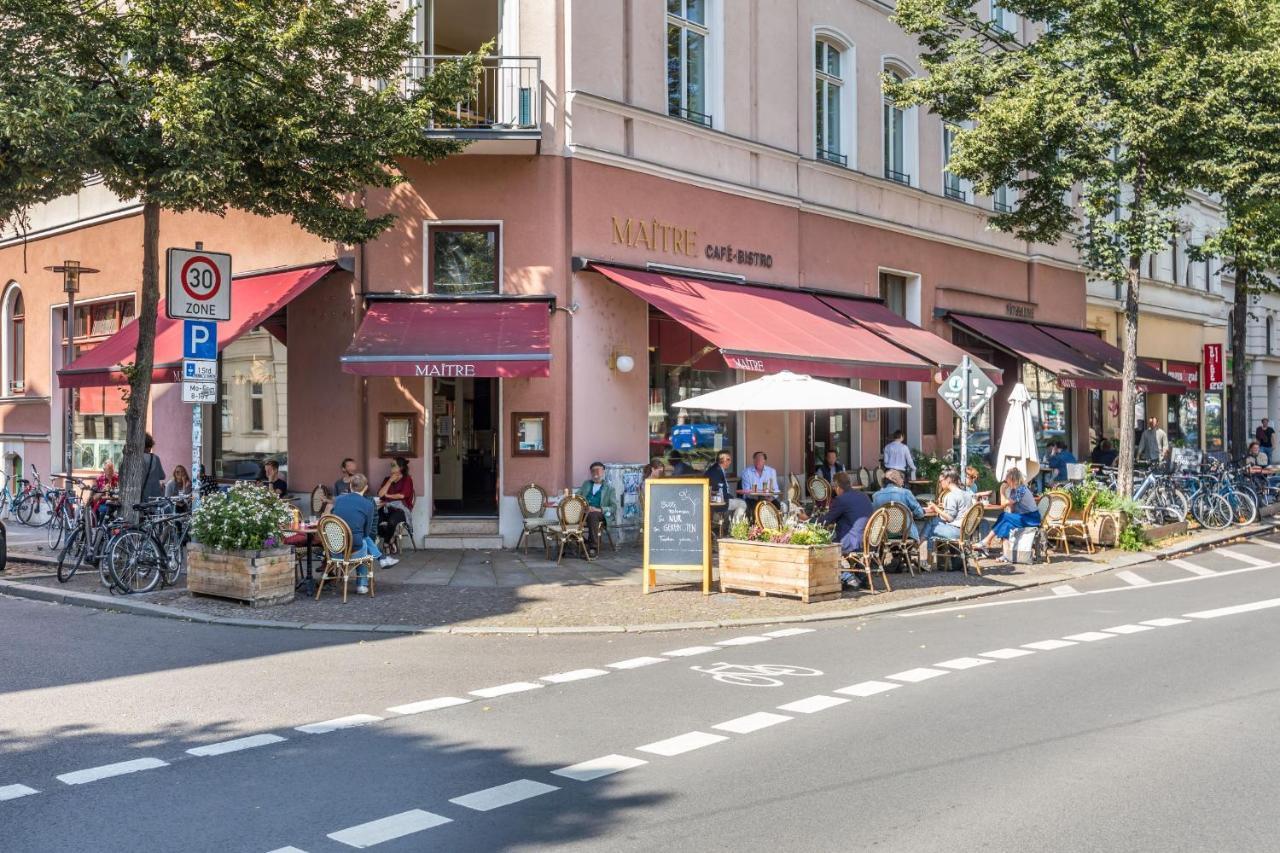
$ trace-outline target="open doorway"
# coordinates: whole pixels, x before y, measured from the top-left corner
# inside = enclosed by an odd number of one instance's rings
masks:
[[[432,474],[434,514],[438,516],[467,517],[496,517],[498,508],[498,452],[500,448],[498,380],[487,378],[432,379]]]

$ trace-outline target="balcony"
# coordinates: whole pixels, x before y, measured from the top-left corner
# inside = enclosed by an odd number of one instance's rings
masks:
[[[541,140],[542,106],[540,87],[540,57],[489,56],[482,59],[479,76],[467,96],[449,109],[448,114],[432,121],[424,131],[427,137],[468,141],[467,154],[537,154]],[[412,58],[407,65],[402,85],[407,95],[413,94],[422,79],[445,64],[460,61],[457,55],[429,55]]]

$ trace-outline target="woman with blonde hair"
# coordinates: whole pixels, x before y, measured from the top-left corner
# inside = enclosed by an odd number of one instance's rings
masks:
[[[989,551],[996,539],[1005,540],[1017,529],[1040,526],[1041,519],[1034,495],[1026,483],[1022,473],[1017,467],[1008,469],[1003,481],[1007,488],[1005,496],[999,506],[1003,511],[992,529],[982,541],[979,546],[988,557],[992,556]]]

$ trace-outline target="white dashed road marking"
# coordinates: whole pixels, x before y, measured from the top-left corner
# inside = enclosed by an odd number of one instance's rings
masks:
[[[474,691],[470,691],[470,695],[485,698],[492,698],[504,695],[536,689],[543,687],[542,684],[527,682],[514,682],[506,684]]]
[[[1279,598],[1245,604],[1184,614],[1188,618],[1205,619],[1256,611],[1280,606],[1280,598]]]
[[[622,670],[633,669],[668,661],[667,658],[655,657],[637,657],[613,663],[607,664],[608,668]]]
[[[200,746],[185,751],[189,754],[195,756],[214,756],[286,741],[284,737],[272,734],[260,734],[232,740]]]
[[[1213,553],[1218,554],[1252,566],[1271,566],[1274,562],[1252,556],[1231,548],[1218,548]]]
[[[899,688],[904,685],[874,680],[870,680],[842,688],[837,689],[833,692],[860,697],[867,697]]]
[[[999,660],[1004,660],[1016,658],[1034,654],[1034,652],[1025,649],[1011,648],[1005,648],[981,653],[979,654],[983,657]]]
[[[414,809],[328,834],[331,839],[358,849],[362,849],[451,822],[450,818],[418,809]]]
[[[922,667],[901,672],[887,676],[887,678],[908,683],[916,683],[920,682],[948,674],[948,670],[937,669]]]
[[[787,628],[768,632],[764,632],[764,636],[779,638],[794,636],[813,632],[817,629],[805,628]]]
[[[12,785],[0,786],[0,801],[4,801],[14,799],[39,793],[39,791],[24,785],[18,784],[10,784]]]
[[[1052,639],[1023,644],[1025,648],[1043,651],[1055,650],[1075,645],[1077,644],[1072,641]]]
[[[778,710],[809,714],[816,713],[852,701],[845,698],[822,695],[818,695],[779,706]]]
[[[763,636],[743,636],[720,641],[716,644],[720,646],[733,646],[754,644],[764,642],[768,642],[771,638]]]
[[[1154,627],[1167,627],[1182,624],[1186,624],[1191,620],[1169,617],[1148,620],[1144,620],[1141,624],[1148,625]]]
[[[1165,562],[1196,575],[1203,576],[1208,576],[1218,574],[1216,571],[1198,565],[1182,559],[1170,559]]]
[[[76,771],[60,775],[55,778],[68,785],[74,785],[83,784],[103,779],[161,767],[168,766],[168,763],[157,758],[142,758]]]
[[[792,717],[766,712],[758,712],[717,724],[713,725],[712,728],[737,734],[746,734],[794,719]]]
[[[1067,584],[1061,584],[1051,588],[1053,593],[1060,596],[1079,595],[1079,591]]]
[[[1152,582],[1130,571],[1123,570],[1115,572],[1115,577],[1132,586],[1150,586]]]
[[[586,782],[636,767],[647,764],[645,760],[630,756],[612,754],[551,771],[552,774],[577,781]]]
[[[1118,634],[1122,635],[1138,633],[1154,629],[1150,626],[1135,624],[1125,624],[1109,628],[1103,629],[1106,633]]]
[[[558,790],[558,786],[553,786],[527,779],[521,779],[515,781],[450,799],[451,803],[478,811],[489,811]]]
[[[964,670],[987,664],[993,663],[992,660],[970,657],[962,657],[945,661],[935,664],[935,666],[953,670]]]
[[[321,734],[343,729],[361,726],[380,721],[384,718],[367,714],[357,714],[331,720],[295,727],[295,730],[311,734]]]
[[[1257,545],[1278,550],[1280,550],[1280,543],[1273,542],[1256,538],[1252,538],[1248,542],[1253,545]]]
[[[724,736],[695,731],[671,738],[637,747],[638,751],[669,757],[677,755],[727,740],[728,738]]]
[[[268,853],[307,853],[299,848],[291,846],[287,846],[282,848],[278,848],[272,851]]]
[[[470,703],[473,700],[457,697],[440,697],[432,699],[390,707],[388,711],[396,714],[405,715],[417,714]]]
[[[592,678],[609,674],[607,670],[587,668],[554,674],[542,677],[542,680],[554,683],[564,683]]]
[[[669,657],[684,657],[696,655],[719,650],[716,646],[693,646],[662,653]]]
[[[1113,638],[1117,635],[1093,631],[1071,635],[1067,635],[1064,639],[1082,642],[1093,642]]]

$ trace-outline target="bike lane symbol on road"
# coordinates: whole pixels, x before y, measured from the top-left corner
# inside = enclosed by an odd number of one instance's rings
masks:
[[[719,662],[708,666],[692,666],[690,670],[709,675],[717,682],[738,686],[767,687],[779,687],[784,685],[783,677],[804,677],[821,676],[824,672],[811,668],[780,664],[766,664],[750,665]]]

